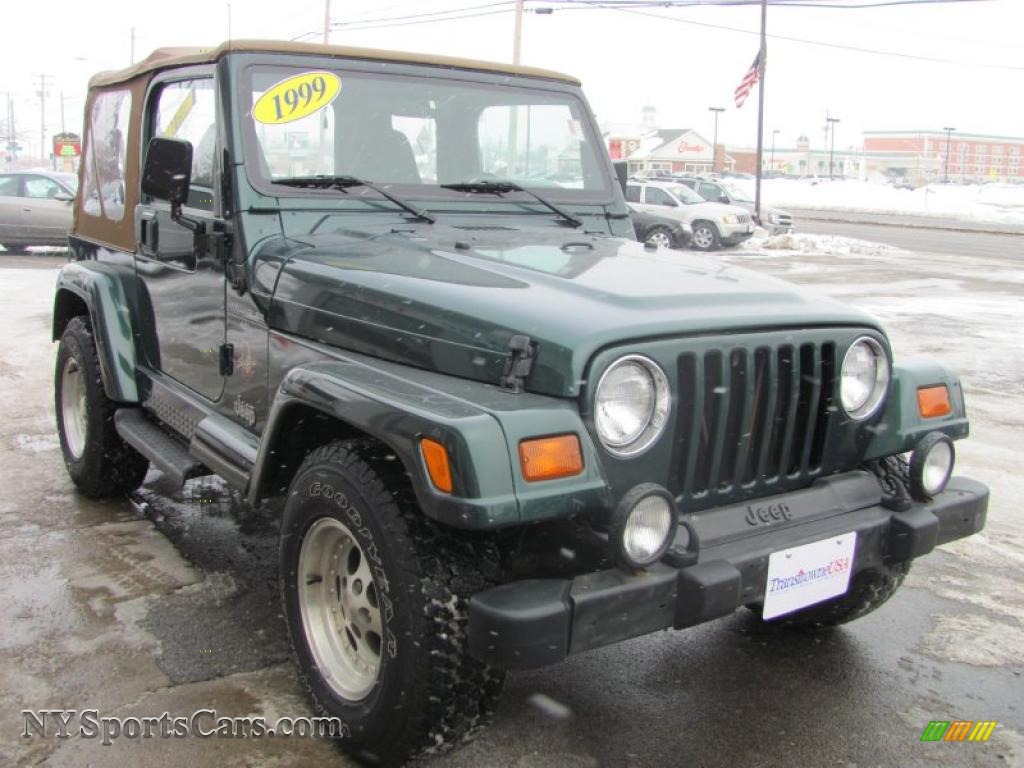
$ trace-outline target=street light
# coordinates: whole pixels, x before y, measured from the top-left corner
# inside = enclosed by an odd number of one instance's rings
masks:
[[[826,119],[830,127],[831,131],[830,156],[829,163],[829,177],[831,181],[834,177],[833,168],[834,148],[835,124],[840,122],[840,118],[828,117]]]
[[[945,165],[944,176],[944,183],[949,183],[949,163],[950,157],[951,133],[957,129],[953,127],[944,127],[943,129],[947,134],[947,141]]]
[[[717,146],[718,124],[718,118],[720,113],[725,111],[725,108],[709,107],[709,111],[714,112],[714,132],[713,145],[712,168],[712,173],[716,172],[717,160]]]
[[[770,160],[770,169],[774,171],[775,168],[774,163],[774,155],[775,149],[776,135],[781,131],[778,129],[774,129],[772,132],[772,140]]]

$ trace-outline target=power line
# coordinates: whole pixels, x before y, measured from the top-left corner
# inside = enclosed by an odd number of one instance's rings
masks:
[[[349,22],[332,22],[332,28],[353,31],[360,31],[417,25],[474,18],[511,13],[514,9],[514,2],[506,2],[452,9],[445,12],[440,12],[454,15],[419,14],[387,18],[360,20]],[[306,32],[290,39],[296,41],[319,34],[319,32]],[[492,10],[484,10],[474,13],[461,13],[474,8],[492,8]],[[508,6],[494,11],[493,6]],[[430,16],[430,18],[418,18],[421,16]]]
[[[769,38],[827,48],[920,61],[1012,71],[1024,71],[1024,67],[949,59],[860,47],[839,43],[833,43],[776,34],[767,34]],[[707,22],[702,22],[622,7],[587,2],[587,7],[599,8],[696,26],[759,36],[759,32]]]
[[[356,24],[361,24],[394,21],[402,21],[420,18],[441,16],[483,9],[490,9],[501,6],[509,6],[514,5],[514,0],[498,0],[500,1],[477,5],[460,7],[430,12],[372,19],[358,19],[348,22],[333,22],[331,26],[336,27],[350,26]]]
[[[562,10],[610,10],[695,26],[750,35],[760,35],[757,31],[654,13],[640,8],[682,8],[702,6],[740,6],[759,5],[761,0],[536,0],[544,5]],[[331,27],[355,31],[372,30],[458,20],[510,13],[514,4],[513,0],[495,2],[424,13],[356,20],[349,22],[334,22]],[[769,38],[819,47],[919,61],[1011,71],[1024,71],[1024,67],[951,59],[898,52],[769,33]],[[807,7],[837,9],[855,9],[888,6],[985,2],[991,0],[838,0],[834,3],[814,2],[807,0],[769,0],[770,4],[780,7]],[[317,32],[307,32],[292,38],[297,41],[320,33]]]
[[[685,8],[703,6],[726,7],[760,5],[760,0],[545,0],[549,4],[581,7],[626,8]],[[768,4],[783,7],[807,7],[837,9],[860,9],[906,5],[939,4],[952,4],[974,2],[991,2],[991,0],[817,0],[768,0]]]

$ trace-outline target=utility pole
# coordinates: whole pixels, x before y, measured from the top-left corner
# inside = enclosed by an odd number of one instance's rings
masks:
[[[718,131],[718,122],[719,114],[725,111],[724,108],[712,107],[708,107],[709,111],[714,112],[713,151],[711,169],[712,173],[716,172],[717,168]]]
[[[509,118],[508,177],[513,177],[517,174],[518,168],[517,148],[518,140],[518,120],[519,112],[517,106],[511,106],[509,112]],[[524,7],[523,0],[516,0],[514,18],[513,45],[513,64],[517,66],[521,63],[522,24]]]
[[[521,52],[522,24],[524,8],[523,0],[516,0],[514,22],[513,57],[513,64],[518,65],[521,63]]]
[[[760,65],[761,69],[758,88],[759,94],[757,138],[757,163],[755,181],[755,221],[759,224],[761,220],[761,190],[763,147],[763,124],[767,45],[766,30],[767,0],[761,0],[760,54]]]
[[[831,117],[827,117],[827,123],[830,127],[831,133],[831,138],[829,160],[829,177],[831,181],[834,177],[833,170],[835,127],[836,123],[840,122],[840,119]]]
[[[957,129],[953,127],[944,127],[943,130],[947,133],[946,152],[944,176],[944,183],[949,183],[949,165],[950,157],[951,137],[951,133]]]
[[[44,162],[47,158],[45,137],[46,131],[46,121],[45,104],[48,93],[47,91],[48,81],[51,76],[44,73],[39,73],[34,76],[38,82],[37,96],[39,96],[41,109],[40,116],[40,157]]]
[[[773,171],[775,169],[774,162],[774,155],[775,151],[776,137],[780,130],[775,128],[772,132],[772,141],[771,152],[770,167]]]
[[[330,42],[330,35],[331,13],[330,8],[331,4],[330,0],[325,0],[323,34],[323,44],[328,45]]]

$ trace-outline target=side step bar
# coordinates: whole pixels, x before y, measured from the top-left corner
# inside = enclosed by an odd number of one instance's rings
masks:
[[[189,452],[236,489],[245,492],[257,458],[259,446],[259,438],[238,425],[219,415],[211,414],[199,421],[189,446]]]
[[[161,427],[149,420],[139,408],[121,408],[115,412],[115,429],[124,440],[147,458],[176,484],[180,486],[189,478],[211,474],[210,470],[191,456],[187,448],[164,431]]]

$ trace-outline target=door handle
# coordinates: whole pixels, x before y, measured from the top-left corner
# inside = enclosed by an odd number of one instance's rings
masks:
[[[156,211],[150,208],[142,207],[139,213],[140,225],[140,249],[143,255],[152,257],[156,257],[158,253],[159,243],[159,223]]]

